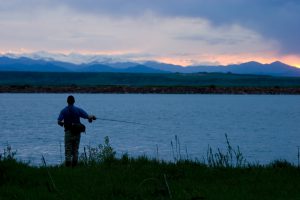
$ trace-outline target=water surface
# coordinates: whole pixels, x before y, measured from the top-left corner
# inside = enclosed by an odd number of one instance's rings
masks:
[[[239,145],[245,157],[252,162],[267,163],[275,159],[286,159],[292,162],[297,163],[297,147],[300,143],[300,96],[292,95],[186,95],[147,94],[74,94],[77,106],[84,108],[89,113],[94,114],[98,117],[142,123],[146,125],[138,125],[98,120],[91,124],[83,120],[87,127],[87,135],[82,135],[81,148],[86,145],[96,145],[102,143],[104,136],[109,136],[112,145],[119,155],[126,152],[133,156],[146,154],[161,159],[172,160],[172,149],[170,143],[176,134],[180,140],[182,155],[186,156],[186,148],[189,157],[201,159],[205,156],[208,145],[225,149],[225,134],[227,134],[233,146]],[[35,164],[41,164],[41,155],[45,156],[48,163],[57,164],[63,160],[63,129],[56,124],[56,120],[61,109],[65,106],[67,94],[0,94],[0,120],[1,124],[0,145],[2,149],[8,144],[18,150],[17,157],[23,160],[29,160]]]

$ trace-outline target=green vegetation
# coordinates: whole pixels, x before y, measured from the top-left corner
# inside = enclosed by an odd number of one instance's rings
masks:
[[[186,86],[209,87],[285,87],[300,87],[300,78],[294,77],[276,77],[268,76],[248,75],[244,75],[216,73],[205,73],[183,74],[179,73],[161,74],[148,74],[126,73],[59,73],[37,72],[0,72],[0,85],[19,85],[42,86],[71,86],[69,85],[78,86],[115,86],[117,85],[122,86],[147,87],[156,86]]]
[[[0,199],[20,199],[24,200],[45,199],[106,199],[178,199],[182,200],[215,199],[241,199],[245,200],[250,199],[257,200],[262,199],[283,200],[300,198],[300,173],[299,169],[286,161],[276,161],[266,166],[247,164],[238,148],[233,148],[227,140],[227,151],[222,153],[219,149],[215,152],[209,147],[206,161],[200,162],[181,158],[179,140],[175,137],[174,150],[174,162],[166,162],[150,159],[144,156],[137,158],[131,158],[126,154],[119,158],[115,158],[115,153],[109,143],[109,139],[107,137],[104,144],[97,147],[86,147],[81,156],[81,164],[75,168],[67,168],[63,166],[47,166],[46,160],[43,167],[34,167],[16,160],[14,151],[8,146],[1,155],[0,160]]]

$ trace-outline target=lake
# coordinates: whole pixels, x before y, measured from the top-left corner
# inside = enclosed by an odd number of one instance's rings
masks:
[[[219,148],[224,149],[226,145],[225,134],[227,134],[233,147],[239,146],[247,161],[265,164],[275,159],[284,159],[297,164],[297,146],[300,146],[300,96],[294,95],[193,95],[141,94],[73,94],[76,99],[75,105],[84,109],[89,113],[101,118],[142,123],[143,125],[109,121],[97,120],[91,124],[84,120],[81,121],[87,126],[87,133],[82,135],[80,149],[81,153],[85,145],[95,146],[103,142],[104,136],[109,136],[111,144],[119,156],[125,152],[132,156],[145,155],[159,159],[172,160],[172,149],[171,144],[177,134],[179,138],[183,157],[187,153],[189,157],[201,159],[205,156],[209,144],[213,149]],[[64,154],[63,139],[64,135],[63,128],[57,125],[57,118],[61,109],[65,107],[68,94],[0,94],[0,120],[1,124],[0,143],[0,148],[4,149],[8,143],[13,149],[17,150],[17,158],[25,161],[29,161],[33,164],[40,165],[43,154],[49,164],[58,164],[62,162]]]

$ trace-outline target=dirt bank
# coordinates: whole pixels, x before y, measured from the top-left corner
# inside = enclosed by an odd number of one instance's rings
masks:
[[[212,86],[208,87],[186,87],[182,86],[174,87],[154,87],[140,87],[118,86],[28,86],[30,85],[15,86],[0,86],[0,93],[140,93],[145,94],[149,93],[166,94],[300,94],[300,88],[290,88],[270,87],[266,88],[260,87],[216,87]]]

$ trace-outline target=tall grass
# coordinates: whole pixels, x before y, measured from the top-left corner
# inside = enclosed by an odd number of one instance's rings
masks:
[[[174,140],[175,141],[171,140],[171,149],[173,160],[175,163],[179,162],[188,161],[206,165],[209,167],[219,167],[217,168],[224,167],[237,168],[244,167],[248,165],[249,165],[240,149],[239,145],[235,148],[232,146],[230,142],[227,134],[225,134],[226,143],[226,147],[225,151],[220,151],[222,150],[218,147],[216,151],[210,146],[209,145],[206,153],[206,157],[204,157],[202,161],[196,160],[192,160],[194,159],[189,156],[186,145],[184,154],[182,153],[182,149],[180,141],[178,136],[176,134]]]
[[[84,165],[88,165],[86,166],[98,164],[104,162],[109,162],[114,160],[116,155],[116,153],[112,147],[111,146],[110,141],[108,136],[107,135],[104,139],[104,144],[99,144],[97,147],[93,147],[89,145],[84,147],[84,151],[80,156],[78,161]]]
[[[288,162],[283,160],[277,160],[266,166],[242,164],[246,162],[238,147],[234,148],[230,143],[228,137],[225,135],[227,147],[224,151],[217,149],[216,151],[209,147],[207,157],[201,162],[192,160],[184,151],[177,136],[173,145],[174,162],[168,162],[143,156],[132,158],[125,154],[118,158],[107,136],[104,143],[95,147],[87,146],[80,157],[80,165],[74,168],[68,168],[61,166],[47,166],[45,160],[44,166],[40,167],[25,165],[15,160],[15,151],[10,147],[6,147],[1,154],[0,165],[0,199],[60,199],[69,200],[92,199],[134,199],[138,200],[149,199],[153,200],[170,199],[187,200],[210,199],[243,199],[247,200],[260,199],[268,200],[295,199],[300,199],[300,176],[299,169]]]
[[[7,146],[3,149],[3,153],[0,153],[0,161],[11,160],[15,160],[15,156],[17,153],[17,151],[12,149],[12,148],[8,143]]]
[[[235,167],[237,168],[244,167],[248,164],[245,158],[240,150],[239,145],[235,148],[230,144],[229,139],[227,134],[225,134],[226,142],[227,146],[225,151],[221,151],[219,147],[215,153],[212,148],[209,145],[208,148],[206,157],[207,165],[210,167]]]
[[[270,167],[277,168],[295,167],[295,165],[285,160],[275,160],[268,164],[264,166],[258,163],[248,163],[244,155],[241,151],[239,146],[233,147],[231,143],[227,134],[225,134],[226,147],[224,151],[219,148],[213,149],[209,144],[206,152],[206,156],[201,160],[196,159],[189,156],[188,151],[186,145],[183,151],[183,149],[179,138],[176,134],[174,137],[174,141],[171,139],[171,152],[173,159],[172,163],[193,163],[198,165],[205,166],[211,168],[237,168],[260,167]],[[110,143],[110,139],[107,135],[104,139],[104,143],[99,145],[95,147],[88,145],[83,148],[84,150],[79,157],[79,164],[86,166],[91,166],[103,163],[109,163],[118,160],[125,162],[127,162],[134,159],[147,162],[151,160],[160,163],[164,163],[168,161],[158,159],[158,148],[156,145],[156,150],[157,158],[153,160],[145,155],[140,156],[136,158],[132,158],[126,153],[119,158],[116,157],[116,152]],[[18,151],[13,150],[11,146],[7,144],[7,145],[0,154],[0,161],[7,161],[5,160],[17,161],[15,157]],[[43,157],[42,160],[46,160]],[[299,158],[299,151],[298,156]],[[299,169],[299,163],[298,166]]]

